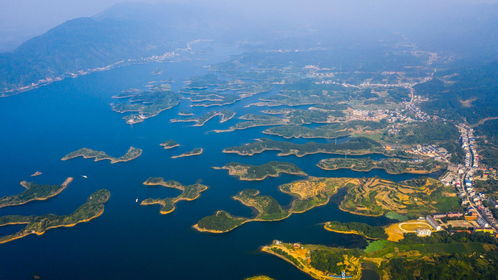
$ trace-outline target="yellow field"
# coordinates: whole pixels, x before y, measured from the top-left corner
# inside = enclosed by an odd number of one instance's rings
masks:
[[[399,223],[399,228],[404,232],[416,232],[416,230],[421,229],[431,229],[432,231],[432,228],[427,222],[423,221],[413,221],[411,222],[407,222]]]
[[[385,231],[388,236],[387,240],[396,242],[404,238],[404,233],[415,233],[417,229],[428,229],[433,230],[432,228],[427,222],[418,220],[410,220],[412,221],[408,221],[397,223],[392,224],[386,228],[385,227]]]

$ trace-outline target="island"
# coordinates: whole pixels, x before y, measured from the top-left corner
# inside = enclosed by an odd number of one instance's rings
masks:
[[[230,132],[237,130],[242,130],[255,127],[268,126],[280,125],[284,125],[289,123],[289,119],[274,116],[266,115],[247,114],[240,117],[239,119],[246,121],[240,122],[229,128],[224,130],[214,130],[215,133]]]
[[[203,152],[203,148],[196,148],[191,151],[181,154],[173,156],[170,157],[173,159],[179,158],[186,157],[201,155]]]
[[[41,171],[36,171],[30,175],[30,177],[34,177],[39,176],[43,174]]]
[[[400,174],[404,173],[419,174],[428,174],[436,172],[446,168],[447,164],[430,159],[419,159],[411,160],[394,158],[390,158],[378,160],[374,160],[370,158],[331,158],[322,160],[316,165],[322,169],[327,170],[350,169],[354,171],[364,172],[368,172],[374,169],[382,169],[391,174]]]
[[[260,191],[250,189],[242,191],[232,198],[253,209],[256,214],[252,217],[236,217],[225,211],[221,210],[210,216],[205,217],[198,221],[194,228],[202,232],[221,233],[228,232],[248,222],[280,221],[287,218],[294,214],[306,212],[314,208],[328,204],[331,197],[337,193],[339,189],[346,188],[346,193],[340,204],[340,209],[354,214],[368,216],[380,216],[384,215],[389,218],[401,220],[423,216],[429,213],[436,213],[461,210],[458,199],[450,187],[446,187],[436,179],[426,178],[406,181],[399,183],[377,178],[331,178],[310,177],[306,179],[296,181],[278,186],[280,191],[294,197],[289,207],[283,207],[271,196],[260,195]]]
[[[239,201],[244,205],[253,209],[256,214],[253,218],[240,217],[236,217],[225,211],[221,210],[210,216],[202,218],[194,227],[197,231],[216,233],[223,233],[231,231],[245,223],[258,221],[263,222],[279,221],[287,218],[296,213],[302,213],[319,206],[326,205],[334,194],[341,188],[355,182],[356,179],[346,178],[324,178],[310,177],[307,179],[285,184],[280,186],[279,190],[294,197],[290,207],[283,207],[272,196],[260,195],[259,190],[249,189],[239,192],[233,199]]]
[[[82,148],[66,155],[60,160],[64,160],[62,161],[73,159],[78,157],[82,157],[86,159],[93,158],[94,161],[109,160],[112,164],[122,162],[130,161],[135,159],[142,155],[142,149],[137,148],[133,147],[130,147],[125,155],[118,157],[113,157],[102,151],[98,151],[87,148]]]
[[[388,151],[378,142],[369,138],[359,137],[357,138],[352,138],[346,142],[342,143],[323,143],[309,142],[302,144],[298,144],[290,142],[277,141],[265,138],[259,139],[255,142],[246,144],[241,146],[226,148],[222,151],[225,153],[233,153],[244,156],[250,156],[268,151],[279,151],[278,156],[283,156],[294,155],[298,157],[302,157],[306,155],[321,153],[329,154],[352,155],[383,154],[387,156],[402,156],[402,154],[398,154],[392,151]]]
[[[203,126],[210,120],[216,117],[216,116],[220,116],[220,118],[219,123],[223,123],[228,121],[233,118],[236,114],[235,112],[227,110],[222,110],[218,111],[212,111],[205,114],[204,115],[197,118],[179,119],[171,119],[170,122],[192,122],[196,123],[192,126]]]
[[[384,239],[388,237],[383,227],[377,226],[373,226],[368,224],[356,222],[349,222],[345,223],[337,221],[329,221],[324,224],[324,229],[328,231],[345,234],[352,234],[359,235],[371,240]]]
[[[259,276],[248,277],[250,278],[245,278],[245,280],[274,280],[274,279],[268,276],[264,275],[257,275]]]
[[[307,176],[307,174],[294,164],[286,162],[273,161],[260,165],[252,165],[233,162],[221,167],[212,167],[215,169],[219,169],[228,170],[229,175],[236,176],[241,180],[246,181],[257,181],[266,179],[268,177],[277,177],[281,174],[287,174],[303,176]]]
[[[121,96],[114,102],[110,104],[113,111],[124,114],[125,113],[132,113],[123,117],[127,124],[134,124],[142,122],[147,119],[158,115],[162,112],[170,109],[176,106],[180,103],[180,99],[179,94],[172,92],[167,88],[157,87],[146,91],[142,91],[127,95]]]
[[[204,185],[199,183],[185,186],[178,182],[173,180],[167,181],[160,177],[151,177],[146,180],[143,184],[147,186],[162,186],[168,188],[176,189],[181,191],[181,194],[175,197],[169,198],[149,198],[141,201],[140,205],[144,206],[151,205],[161,205],[160,212],[162,214],[168,214],[172,212],[176,209],[176,203],[180,201],[192,201],[197,199],[200,197],[201,193],[208,189],[208,187]]]
[[[55,196],[59,194],[73,181],[73,177],[68,177],[62,184],[58,185],[44,185],[23,181],[19,184],[25,188],[23,192],[16,195],[9,196],[5,196],[0,198],[0,208],[12,206],[17,206],[22,205],[28,203],[32,201],[37,201],[46,200]]]
[[[171,149],[179,146],[181,145],[176,142],[177,141],[172,140],[168,140],[164,142],[159,145],[161,146],[165,149]]]
[[[32,234],[41,235],[51,229],[62,227],[72,227],[80,223],[88,222],[102,215],[104,211],[104,206],[110,197],[110,192],[104,188],[91,194],[87,201],[72,213],[72,214],[59,216],[59,215],[50,214],[39,216],[30,216],[12,215],[0,217],[0,226],[17,225],[27,225],[22,229],[16,233],[5,235],[0,238],[0,244],[5,243],[28,236]]]

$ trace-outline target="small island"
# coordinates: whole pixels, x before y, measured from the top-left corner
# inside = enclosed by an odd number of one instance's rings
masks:
[[[120,157],[112,157],[108,155],[102,151],[98,151],[87,148],[82,148],[66,155],[60,160],[64,160],[62,161],[73,159],[78,157],[82,157],[86,159],[92,158],[96,161],[109,160],[112,164],[122,162],[130,161],[135,159],[142,155],[142,149],[137,148],[133,147],[130,147],[126,154]]]
[[[374,169],[382,169],[391,174],[400,174],[404,173],[419,174],[430,174],[441,170],[446,167],[446,165],[431,159],[421,160],[423,159],[408,160],[404,159],[390,158],[379,160],[374,160],[370,158],[331,158],[322,160],[316,165],[322,169],[327,170],[349,169],[360,172],[368,172]]]
[[[191,151],[181,154],[173,156],[170,157],[173,159],[179,158],[186,157],[201,155],[203,152],[203,148],[196,148]]]
[[[28,203],[32,201],[37,201],[46,200],[59,194],[73,181],[73,177],[68,177],[62,184],[58,185],[45,185],[37,184],[25,181],[20,182],[20,185],[26,189],[23,192],[16,195],[9,196],[5,196],[0,198],[0,208],[12,206],[17,206],[22,205]]]
[[[110,192],[104,188],[95,192],[89,197],[87,201],[71,214],[59,216],[59,215],[50,214],[39,216],[30,216],[12,215],[0,217],[0,226],[17,225],[27,225],[22,229],[15,233],[0,237],[0,244],[5,243],[28,236],[32,234],[41,235],[51,229],[62,227],[72,227],[78,224],[90,221],[102,215],[104,211],[104,206],[110,197]]]
[[[168,140],[164,142],[159,145],[161,146],[165,149],[171,149],[179,146],[181,145],[176,142],[177,141],[172,140]]]
[[[345,234],[352,234],[359,235],[371,240],[384,239],[388,237],[383,227],[377,226],[372,226],[364,223],[354,222],[350,222],[344,223],[336,221],[332,221],[324,223],[324,229],[328,231],[340,233]]]
[[[259,165],[252,165],[233,162],[221,167],[212,167],[216,169],[228,170],[229,175],[236,176],[241,180],[246,181],[257,181],[266,179],[268,177],[278,177],[282,173],[302,176],[306,176],[307,174],[294,164],[292,163],[272,161],[265,164]]]
[[[30,177],[34,177],[39,176],[43,174],[41,171],[36,171],[30,175]]]
[[[268,276],[264,275],[257,275],[259,276],[248,277],[250,278],[245,278],[245,280],[274,280],[274,279]]]
[[[176,189],[181,191],[181,194],[175,197],[169,198],[149,198],[142,201],[140,205],[144,206],[151,205],[161,205],[160,214],[168,214],[174,211],[176,207],[176,203],[180,201],[192,201],[197,199],[200,197],[201,193],[208,189],[208,187],[202,184],[194,184],[185,186],[178,182],[173,180],[167,181],[160,177],[151,177],[146,180],[143,184],[147,186],[163,186],[163,187]]]

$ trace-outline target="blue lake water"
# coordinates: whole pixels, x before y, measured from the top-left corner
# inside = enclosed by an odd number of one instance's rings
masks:
[[[67,80],[12,97],[0,99],[0,196],[14,194],[23,190],[18,181],[25,180],[50,184],[60,183],[68,176],[75,177],[75,181],[58,196],[43,202],[33,202],[23,206],[0,209],[0,215],[39,215],[48,213],[65,214],[72,213],[96,189],[105,188],[111,190],[111,197],[102,216],[92,221],[69,228],[54,229],[41,236],[32,235],[0,246],[0,279],[32,279],[33,275],[40,275],[42,279],[240,279],[258,274],[264,274],[280,279],[311,279],[289,264],[273,256],[259,252],[258,248],[277,239],[289,242],[311,243],[349,247],[365,246],[366,242],[361,237],[327,232],[319,225],[327,220],[356,221],[380,225],[387,223],[388,219],[358,216],[339,211],[335,199],[327,205],[279,222],[247,224],[229,233],[218,235],[197,232],[190,227],[200,219],[222,208],[236,215],[251,216],[251,210],[230,198],[242,189],[255,188],[278,199],[284,206],[290,202],[290,196],[278,192],[278,185],[301,178],[287,175],[258,182],[242,182],[228,175],[226,171],[211,169],[233,161],[255,164],[260,164],[273,160],[294,162],[311,176],[354,177],[378,176],[397,181],[417,177],[413,175],[390,175],[380,170],[364,173],[349,171],[324,171],[315,166],[318,161],[332,155],[317,154],[299,158],[292,156],[278,157],[276,152],[268,152],[249,157],[221,153],[223,148],[250,142],[256,138],[283,139],[261,134],[262,127],[227,133],[212,133],[211,130],[226,128],[235,123],[235,119],[221,125],[215,118],[202,127],[193,127],[187,123],[170,123],[169,119],[177,117],[178,112],[192,110],[184,105],[162,113],[158,116],[132,126],[126,124],[119,114],[112,111],[109,105],[112,96],[127,88],[142,87],[150,80],[172,79],[178,87],[183,80],[206,71],[193,61],[142,65],[136,65]],[[146,187],[141,183],[150,176],[158,176],[190,184],[199,180],[210,187],[197,201],[178,203],[176,211],[168,215],[160,215],[158,207],[140,207],[134,199],[177,195],[175,191],[159,187]],[[144,155],[133,161],[111,165],[106,161],[96,162],[79,158],[68,161],[59,160],[67,153],[83,147],[106,151],[110,155],[121,156],[130,146],[142,148]],[[205,151],[201,156],[173,159],[169,157],[197,147],[203,147]],[[239,116],[262,108],[244,108],[249,100],[223,108],[237,110]],[[172,138],[183,146],[170,150],[163,150],[159,143]],[[1,228],[0,234],[8,234],[20,226]],[[38,170],[44,174],[33,178],[28,176]],[[151,76],[158,69],[165,71],[159,76]],[[216,109],[195,109],[196,113]]]

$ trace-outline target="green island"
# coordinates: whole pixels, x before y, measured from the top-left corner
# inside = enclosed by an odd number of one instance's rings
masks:
[[[180,144],[173,140],[168,140],[164,142],[159,145],[161,146],[165,149],[170,149],[180,146]]]
[[[279,126],[266,129],[262,132],[269,135],[276,135],[287,139],[294,138],[321,138],[330,139],[347,136],[356,135],[367,135],[381,132],[388,125],[384,122],[364,121],[351,121],[347,122],[338,122],[330,123],[314,128],[304,126],[296,125]],[[312,112],[314,113],[313,116],[301,116],[300,121],[304,123],[321,122],[316,115],[324,115],[324,112]],[[294,111],[294,116],[291,117],[291,121],[299,123],[296,116],[298,111]]]
[[[120,157],[113,157],[109,155],[103,151],[98,151],[87,148],[82,148],[72,152],[66,155],[60,160],[64,160],[62,161],[73,159],[78,157],[82,157],[86,159],[92,158],[96,161],[109,160],[112,164],[122,162],[130,161],[135,159],[142,155],[142,149],[136,148],[131,146],[126,153],[126,154]]]
[[[17,225],[26,225],[23,229],[15,233],[0,237],[0,244],[5,243],[25,237],[32,234],[41,235],[51,229],[62,227],[72,227],[80,223],[87,222],[96,218],[103,214],[105,203],[110,199],[110,192],[104,188],[91,194],[87,201],[71,214],[59,216],[61,215],[50,214],[39,216],[30,216],[12,215],[0,217],[0,226]]]
[[[242,130],[255,127],[268,126],[280,125],[284,125],[289,123],[289,119],[268,115],[245,114],[238,119],[244,120],[246,121],[240,122],[229,128],[224,130],[214,130],[215,133],[230,132],[237,130]]]
[[[0,208],[14,206],[22,205],[28,203],[32,201],[37,201],[46,200],[59,194],[73,181],[73,177],[68,177],[62,184],[58,185],[45,185],[33,183],[25,181],[21,181],[20,185],[26,189],[23,192],[16,195],[9,196],[5,196],[0,198]]]
[[[185,157],[187,157],[201,155],[203,152],[203,148],[196,148],[191,151],[177,155],[173,156],[170,157],[173,159]]]
[[[346,193],[340,204],[340,209],[354,214],[368,216],[380,216],[384,215],[393,219],[404,220],[421,216],[431,213],[436,213],[460,210],[460,204],[454,192],[450,187],[446,187],[436,179],[428,178],[410,180],[399,183],[377,178],[328,178],[310,177],[306,179],[296,181],[278,186],[280,191],[294,198],[289,207],[283,207],[273,197],[260,195],[258,190],[244,190],[232,198],[251,208],[257,213],[251,218],[234,216],[225,211],[221,210],[210,216],[204,217],[193,227],[200,231],[216,233],[228,232],[246,223],[256,221],[276,221],[288,218],[291,214],[303,213],[317,207],[325,205],[329,202],[331,197],[337,193],[339,189],[346,188]]]
[[[254,276],[247,278],[244,279],[246,280],[274,280],[274,279],[268,276],[264,275],[257,275],[259,276]]]
[[[337,193],[338,189],[347,186],[356,179],[346,178],[322,178],[310,177],[308,179],[297,181],[279,186],[279,190],[294,197],[290,207],[286,208],[282,206],[271,196],[260,195],[260,191],[251,189],[242,191],[232,198],[251,208],[257,213],[254,217],[250,218],[233,216],[226,211],[220,210],[213,215],[202,218],[193,228],[203,232],[220,233],[228,232],[246,223],[256,221],[278,221],[287,218],[291,215],[297,213],[302,213],[316,207],[326,205],[329,201],[331,196]]]
[[[157,186],[157,185],[169,188],[180,190],[182,192],[178,196],[170,198],[149,198],[141,201],[140,205],[144,206],[149,205],[161,205],[160,214],[168,214],[172,212],[176,209],[176,203],[180,201],[192,201],[197,199],[200,197],[201,193],[208,189],[208,187],[202,184],[183,185],[176,181],[171,180],[167,181],[160,177],[151,177],[146,180],[143,184],[149,186]]]
[[[465,279],[469,277],[475,277],[479,279],[494,279],[498,272],[498,267],[494,264],[498,263],[497,241],[492,235],[485,233],[471,233],[459,232],[450,235],[446,232],[437,232],[428,237],[418,237],[414,234],[407,234],[406,238],[398,242],[379,240],[372,242],[364,249],[358,248],[349,249],[316,245],[303,245],[299,243],[285,243],[275,240],[271,245],[263,246],[262,251],[276,256],[286,261],[313,278],[319,280],[331,279],[331,274],[340,280],[342,271],[348,276],[356,280],[362,279],[362,275],[369,271],[379,275],[379,279]]]
[[[142,122],[147,119],[158,115],[162,112],[177,106],[180,102],[179,94],[170,91],[166,88],[162,88],[158,87],[147,91],[143,91],[119,97],[114,103],[111,103],[112,110],[119,113],[132,113],[123,117],[127,124],[134,124]]]
[[[353,234],[362,236],[368,239],[374,240],[379,239],[386,239],[388,236],[385,231],[383,227],[376,226],[372,226],[368,224],[356,222],[349,222],[345,223],[337,221],[329,221],[324,224],[324,230],[345,234]]]
[[[223,123],[233,118],[236,114],[235,112],[227,110],[222,110],[218,111],[212,111],[205,114],[204,115],[197,118],[179,119],[171,119],[170,122],[192,122],[196,123],[192,126],[201,126],[205,125],[208,121],[216,117],[216,116],[220,116],[220,118],[219,123]]]
[[[350,169],[354,171],[364,172],[368,172],[374,169],[382,169],[391,174],[400,174],[404,173],[419,174],[430,174],[441,170],[445,168],[446,164],[431,159],[421,160],[423,159],[408,160],[404,159],[390,158],[379,160],[374,160],[370,158],[331,158],[322,160],[316,165],[322,169],[327,170]]]
[[[298,144],[290,142],[277,141],[265,138],[259,139],[255,142],[246,144],[239,146],[226,148],[222,151],[225,153],[233,153],[244,156],[250,156],[268,151],[279,151],[278,156],[294,155],[300,157],[311,154],[323,153],[328,154],[353,155],[382,154],[389,156],[406,156],[404,153],[386,150],[380,143],[368,138],[359,137],[357,138],[352,138],[348,141],[343,143],[323,143],[309,142],[302,144]]]
[[[306,176],[307,174],[294,164],[293,163],[273,161],[260,165],[253,165],[245,164],[234,162],[229,163],[224,166],[220,167],[212,167],[216,169],[228,170],[229,175],[233,176],[237,176],[240,180],[247,181],[257,181],[266,179],[268,177],[278,177],[282,173],[294,175]]]

